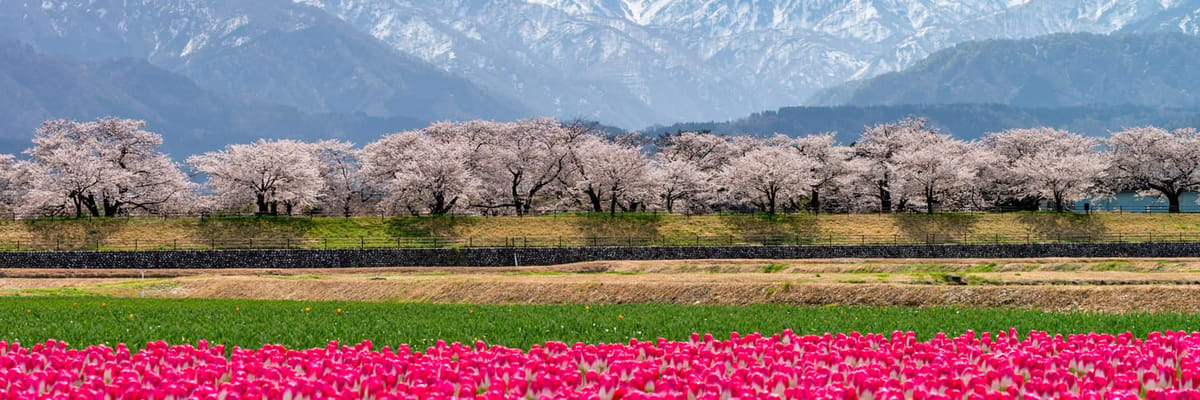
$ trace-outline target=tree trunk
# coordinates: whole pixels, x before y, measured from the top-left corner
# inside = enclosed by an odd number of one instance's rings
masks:
[[[934,213],[934,202],[935,204],[934,192],[932,186],[927,186],[925,189],[925,197],[927,209],[927,213],[930,214]]]
[[[767,209],[768,215],[774,215],[776,210],[776,196],[777,192],[773,190],[769,190],[766,194],[767,194]]]
[[[89,195],[81,198],[83,204],[86,208],[92,217],[100,217],[100,212],[98,207],[96,204],[94,195]]]
[[[269,211],[269,206],[265,198],[265,193],[257,193],[256,196],[257,215],[266,215]]]
[[[514,209],[518,217],[528,212],[527,205],[523,204],[522,198],[518,190],[521,174],[514,174],[511,183],[511,193]]]
[[[881,212],[883,213],[887,213],[891,212],[892,206],[892,201],[891,194],[886,187],[880,186],[879,191],[880,189]]]
[[[821,205],[820,201],[819,192],[816,188],[812,188],[810,195],[810,206],[813,214],[815,215],[820,213]]]
[[[590,187],[584,191],[588,196],[592,206],[592,212],[599,213],[603,212],[601,200],[599,194],[594,189]]]
[[[82,201],[79,195],[72,195],[71,198],[73,202],[76,213],[75,214],[75,218],[81,218],[83,215],[83,210]]]
[[[108,199],[105,199],[104,202],[104,210],[103,210],[105,217],[115,217],[119,214],[122,204],[119,200],[112,203],[109,203]]]
[[[1169,204],[1168,213],[1181,213],[1180,198],[1183,191],[1164,191],[1164,195],[1167,197]]]
[[[430,210],[431,214],[438,215],[444,214],[442,211],[445,205],[444,196],[442,193],[438,193],[434,195],[434,203]]]
[[[674,199],[669,192],[666,197],[666,202],[665,204],[667,213],[670,214],[673,212],[673,207]]]
[[[1055,192],[1053,198],[1054,196],[1054,208],[1055,212],[1060,213],[1064,212],[1064,202],[1062,194]]]
[[[616,191],[610,191],[610,200],[609,204],[610,216],[615,216],[617,205],[617,200]]]
[[[443,215],[447,214],[451,211],[458,199],[458,197],[452,198],[449,202],[445,201],[444,194],[438,194],[434,196],[435,200],[433,207],[431,209],[431,213],[435,215]]]

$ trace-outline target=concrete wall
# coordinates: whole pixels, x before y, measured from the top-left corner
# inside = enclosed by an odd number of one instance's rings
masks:
[[[1105,243],[1101,244],[1019,244],[949,245],[783,246],[701,247],[618,247],[419,249],[317,250],[256,250],[96,252],[92,251],[48,252],[0,252],[0,268],[130,268],[143,269],[166,268],[302,268],[412,266],[482,266],[547,265],[604,260],[730,259],[883,258],[1016,258],[1039,257],[1200,257],[1200,243]]]

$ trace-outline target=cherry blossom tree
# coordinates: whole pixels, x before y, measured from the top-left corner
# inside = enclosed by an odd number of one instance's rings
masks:
[[[1108,180],[1113,190],[1135,190],[1144,196],[1161,195],[1167,199],[1169,212],[1180,213],[1180,197],[1184,192],[1200,190],[1200,138],[1194,128],[1169,131],[1156,127],[1149,126],[1128,129],[1114,133],[1105,142],[1109,161]]]
[[[1049,200],[1056,212],[1064,212],[1066,204],[1094,193],[1108,169],[1107,161],[1097,151],[1097,140],[1062,130],[1043,127],[1027,129],[1012,129],[988,135],[982,142],[983,147],[996,156],[998,174],[995,178],[1001,186],[1014,195]]]
[[[919,118],[908,118],[897,122],[883,123],[867,128],[857,142],[853,145],[854,157],[851,167],[861,183],[867,188],[865,195],[878,199],[880,212],[891,212],[893,209],[896,162],[895,157],[901,150],[905,143],[913,143],[904,137],[924,132],[932,132],[926,119]]]
[[[937,205],[944,203],[950,198],[971,191],[978,169],[972,158],[973,148],[968,143],[925,129],[913,129],[898,137],[901,143],[892,156],[892,170],[890,174],[893,178],[892,186],[907,199],[915,199],[918,203],[923,204],[927,213],[933,213]]]
[[[206,184],[220,203],[233,206],[252,202],[258,215],[279,215],[279,206],[283,206],[285,214],[290,215],[298,208],[317,205],[324,186],[324,181],[321,174],[322,162],[312,144],[288,139],[274,140],[260,139],[252,144],[232,144],[219,151],[189,157],[187,161],[196,171],[209,176]]]
[[[628,212],[643,206],[651,186],[649,179],[650,164],[649,158],[630,145],[613,143],[593,135],[589,135],[578,139],[571,158],[572,172],[575,188],[584,195],[593,212],[604,212],[603,204],[607,203],[610,214],[615,214],[618,208],[623,208]]]
[[[769,214],[775,214],[778,206],[784,198],[807,195],[812,187],[818,182],[812,171],[817,168],[817,161],[802,155],[793,148],[782,146],[762,146],[749,151],[745,155],[735,158],[721,171],[719,180],[735,199],[747,202]]]
[[[174,162],[165,154],[158,151],[162,143],[162,136],[142,129],[146,126],[145,121],[111,118],[106,118],[95,121],[81,122],[65,120],[46,121],[35,133],[34,146],[26,151],[33,165],[22,167],[33,188],[26,193],[24,210],[37,210],[42,214],[73,213],[76,217],[85,215],[110,217],[132,212],[160,213],[172,209],[178,210],[186,206],[194,191],[194,185]]]
[[[451,135],[432,137],[421,131],[409,131],[389,135],[364,147],[362,173],[373,186],[379,187],[384,195],[381,206],[386,209],[403,209],[415,214],[423,212],[438,215],[450,213],[460,202],[466,204],[479,189],[480,182],[468,167],[472,151],[468,143],[459,136]]]
[[[482,134],[472,134],[473,137],[486,137],[479,141],[472,158],[484,187],[488,202],[476,202],[477,205],[489,208],[511,207],[517,215],[528,214],[536,203],[551,185],[561,181],[564,173],[568,166],[572,143],[578,136],[558,121],[546,118],[516,121],[512,123],[480,123],[468,127],[467,132],[486,132]]]
[[[17,161],[13,155],[9,154],[0,155],[0,206],[7,212],[20,216],[20,208],[30,189],[30,185],[35,179],[28,175],[31,163],[27,161]]]
[[[674,213],[678,201],[689,202],[701,195],[709,193],[712,189],[711,184],[711,175],[701,172],[699,168],[691,162],[680,160],[669,161],[660,156],[656,156],[651,165],[648,181],[657,186],[656,190],[663,205],[669,213]]]
[[[821,191],[829,190],[830,186],[838,184],[840,179],[850,173],[850,166],[848,162],[853,151],[849,148],[837,145],[834,133],[827,133],[796,138],[792,144],[801,155],[815,161],[813,169],[810,171],[815,181],[808,196],[809,209],[814,213],[819,213],[822,207],[821,198]]]
[[[659,192],[662,197],[663,203],[671,213],[676,200],[686,200],[691,211],[705,210],[717,200],[715,180],[721,170],[728,164],[731,159],[739,154],[729,138],[710,134],[705,132],[680,132],[660,137],[657,144],[658,151],[655,155],[656,175],[655,181],[660,182]]]
[[[359,159],[361,150],[355,149],[353,143],[336,140],[323,140],[312,144],[312,148],[320,162],[320,175],[323,180],[323,187],[319,196],[322,207],[329,210],[339,210],[344,217],[351,217],[355,205],[364,201],[369,194],[359,172],[360,168]]]

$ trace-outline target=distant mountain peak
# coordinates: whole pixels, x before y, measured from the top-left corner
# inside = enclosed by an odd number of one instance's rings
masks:
[[[1200,0],[485,0],[181,0],[155,1],[93,0],[86,2],[47,0],[43,2],[0,2],[0,32],[34,43],[39,49],[68,55],[115,47],[112,42],[129,43],[120,55],[148,55],[155,64],[176,68],[172,63],[250,45],[267,32],[293,32],[313,24],[329,25],[332,18],[400,53],[411,55],[447,74],[463,78],[504,102],[524,103],[536,114],[595,119],[630,127],[684,120],[716,120],[801,102],[823,88],[905,69],[937,51],[971,40],[1020,39],[1056,33],[1173,32],[1200,34]],[[290,92],[273,88],[262,93]]]

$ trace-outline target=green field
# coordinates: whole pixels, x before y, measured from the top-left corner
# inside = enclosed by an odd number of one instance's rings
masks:
[[[420,350],[439,340],[469,342],[479,339],[488,343],[523,348],[548,341],[626,342],[632,337],[649,340],[661,337],[683,341],[693,332],[709,333],[726,338],[732,331],[770,334],[789,328],[799,333],[916,331],[923,340],[939,332],[958,334],[968,330],[993,332],[1014,327],[1022,333],[1037,329],[1053,333],[1132,332],[1136,335],[1165,330],[1194,330],[1200,327],[1200,315],[1168,314],[1105,314],[1083,313],[1058,314],[1027,310],[987,309],[825,307],[807,308],[767,305],[744,306],[610,305],[533,306],[529,305],[472,305],[215,300],[126,299],[85,297],[12,297],[0,299],[0,340],[32,345],[50,338],[65,340],[74,347],[101,344],[112,346],[122,342],[136,349],[148,341],[164,340],[170,343],[196,343],[200,338],[227,345],[256,348],[269,342],[294,347],[321,347],[332,339],[348,345],[367,339],[379,346],[409,344]]]
[[[304,248],[337,248],[418,246],[468,246],[688,245],[769,244],[824,244],[959,242],[977,243],[1073,240],[1150,241],[1200,241],[1200,214],[1135,214],[1101,213],[1096,214],[1014,213],[885,214],[759,215],[724,214],[696,215],[636,214],[562,214],[520,217],[510,216],[493,217],[465,216],[374,218],[242,217],[218,218],[101,218],[0,221],[0,249],[76,249],[127,250],[138,249],[283,247]]]

